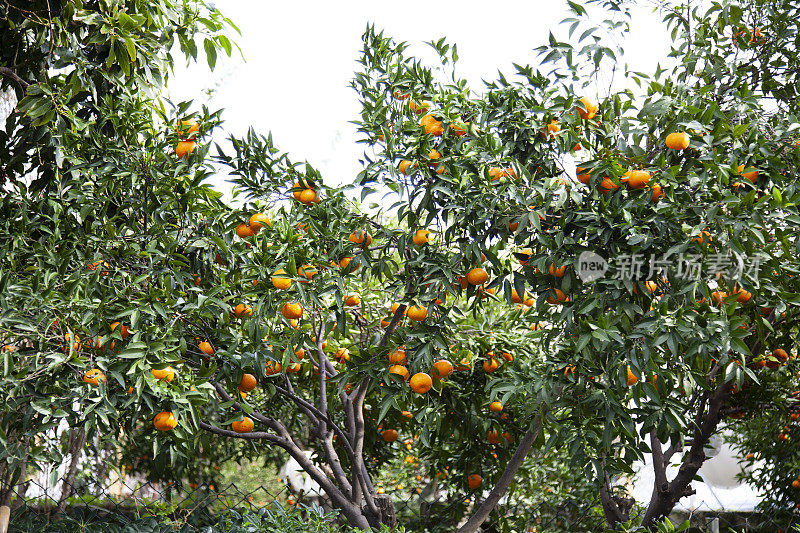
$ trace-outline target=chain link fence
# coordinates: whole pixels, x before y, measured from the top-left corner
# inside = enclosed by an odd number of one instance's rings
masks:
[[[60,481],[61,494],[33,479],[12,489],[10,533],[40,533],[72,530],[74,525],[80,531],[151,531],[212,532],[228,512],[279,513],[291,512],[324,514],[333,528],[341,526],[325,500],[314,494],[298,495],[286,487],[276,490],[274,486],[243,490],[234,483],[218,486],[211,484],[196,485],[179,482],[158,483],[146,481],[131,483],[118,480],[112,483],[84,479],[79,486],[64,487],[64,480]],[[481,529],[485,533],[571,533],[605,531],[605,523],[599,502],[567,498],[562,501],[532,500],[529,494],[519,494],[501,500]],[[409,532],[452,532],[471,514],[480,502],[479,493],[398,491],[391,494],[399,525]],[[772,533],[800,531],[800,515],[797,510],[778,512],[719,510],[706,507],[688,511],[675,511],[671,517],[673,524],[690,523],[690,533],[738,533],[755,532]],[[142,524],[156,524],[162,529],[142,529]]]
[[[67,524],[101,524],[106,526],[123,525],[152,518],[176,531],[199,531],[218,522],[227,511],[256,511],[262,509],[276,509],[297,503],[287,489],[277,491],[273,488],[259,487],[253,490],[241,490],[234,482],[223,486],[186,484],[178,481],[169,483],[141,482],[130,484],[118,480],[111,484],[84,480],[79,486],[65,485],[63,479],[59,484],[60,496],[49,486],[42,485],[37,480],[31,480],[12,489],[10,532],[46,531],[50,522],[58,522],[60,531]]]

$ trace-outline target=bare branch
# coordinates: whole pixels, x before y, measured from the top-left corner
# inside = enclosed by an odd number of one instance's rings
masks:
[[[30,85],[29,83],[16,74],[16,72],[11,69],[7,67],[0,67],[0,76],[9,78],[13,81],[25,92]]]

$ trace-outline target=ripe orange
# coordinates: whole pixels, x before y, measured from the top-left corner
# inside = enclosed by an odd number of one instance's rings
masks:
[[[241,238],[246,238],[251,236],[254,234],[251,228],[247,225],[243,223],[239,223],[236,228],[236,234]]]
[[[367,247],[372,243],[372,238],[370,234],[362,230],[357,233],[351,233],[348,239],[349,241],[361,246],[363,248]]]
[[[480,285],[488,281],[489,277],[487,272],[481,268],[474,268],[468,272],[466,278],[468,282],[472,285]]]
[[[420,114],[427,111],[431,106],[431,102],[425,101],[418,103],[413,100],[409,100],[409,107],[414,113]]]
[[[611,192],[616,191],[619,187],[619,185],[615,183],[612,179],[607,176],[604,176],[600,183],[600,191],[604,196]]]
[[[651,202],[653,203],[657,203],[664,195],[664,193],[660,184],[654,184],[651,189],[652,191]]]
[[[506,171],[498,167],[490,167],[488,171],[489,176],[493,182],[498,180],[503,177],[507,175]]]
[[[708,231],[701,231],[699,235],[693,239],[694,242],[698,242],[699,244],[703,244],[706,239],[704,238],[707,237],[709,242],[705,245],[709,246],[711,241],[713,240]]]
[[[462,136],[466,134],[466,129],[470,123],[466,122],[464,123],[454,123],[450,125],[451,131],[457,136]]]
[[[191,119],[181,120],[180,125],[177,129],[179,135],[185,140],[189,140],[194,139],[199,131],[199,125],[196,119],[190,118]]]
[[[361,301],[358,295],[351,295],[346,298],[345,302],[344,302],[346,306],[352,307],[360,305]]]
[[[628,386],[631,386],[637,383],[639,378],[632,373],[630,365],[628,365],[627,368],[627,382]]]
[[[255,213],[250,217],[249,221],[249,225],[253,233],[257,233],[261,230],[264,225],[271,226],[271,222],[267,215],[263,213]]]
[[[382,431],[381,435],[384,441],[391,443],[392,442],[396,441],[398,437],[398,432],[394,429],[389,429]]]
[[[281,363],[274,362],[269,360],[266,364],[265,376],[271,376],[279,373],[282,371],[282,367]]]
[[[79,335],[76,334],[74,337],[74,344],[71,343],[71,335],[68,331],[64,336],[65,341],[70,344],[71,344],[75,351],[80,351],[82,347],[81,343],[81,339]]]
[[[104,374],[100,369],[94,368],[89,370],[84,374],[83,379],[84,382],[96,386],[100,383],[98,382],[106,380]]]
[[[415,232],[412,238],[413,243],[418,246],[420,246],[428,243],[429,241],[428,235],[432,232],[424,229],[420,229]]]
[[[338,362],[343,364],[344,363],[350,359],[350,353],[348,349],[346,348],[339,348],[336,353],[335,357]]]
[[[154,425],[157,430],[162,431],[168,431],[174,429],[177,425],[177,420],[173,413],[168,411],[164,411],[157,414],[154,419]]]
[[[435,116],[431,114],[427,114],[422,117],[420,121],[420,125],[425,128],[426,133],[431,134],[435,136],[441,136],[444,131],[443,125],[441,121],[437,120]]]
[[[306,264],[298,268],[298,275],[304,277],[308,280],[312,280],[315,275],[318,274],[318,269],[310,264]],[[307,283],[307,281],[301,281],[301,283]]]
[[[240,381],[240,384],[238,385],[238,389],[243,392],[249,392],[253,390],[257,386],[257,382],[256,378],[253,374],[245,373]]]
[[[433,384],[431,376],[426,373],[417,373],[412,376],[409,384],[411,389],[416,393],[421,394],[427,393],[431,389]]]
[[[290,288],[292,281],[289,277],[287,273],[284,269],[277,269],[273,274],[271,280],[273,285],[276,289],[283,290]]]
[[[394,364],[401,364],[399,365],[405,364],[406,356],[404,347],[400,346],[388,355],[389,361]]]
[[[563,303],[568,300],[567,296],[559,289],[553,289],[555,296],[547,296],[546,301],[552,305],[555,305],[559,303]]]
[[[501,355],[505,361],[510,362],[514,361],[512,360],[514,359],[512,354],[507,352],[501,352]]]
[[[492,373],[499,368],[499,364],[495,358],[491,357],[483,362],[483,370],[487,373]]]
[[[413,162],[408,160],[404,160],[399,163],[398,168],[398,169],[402,174],[407,175],[408,173],[408,169],[413,166]]]
[[[469,489],[474,490],[480,487],[482,483],[482,477],[477,474],[470,474],[467,481]]]
[[[738,290],[738,294],[737,301],[742,304],[746,303],[752,298],[752,294],[748,291],[744,289],[740,288]]]
[[[125,325],[121,325],[120,332],[122,339],[126,339],[128,338],[130,334],[127,326]],[[118,326],[120,326],[120,322],[115,322],[110,325],[110,329],[113,333]]]
[[[578,166],[576,169],[576,177],[580,183],[588,185],[590,182],[591,175],[590,174],[591,171]]]
[[[792,485],[793,488],[800,488],[800,479],[796,479],[794,480],[793,480],[791,485]]]
[[[517,292],[516,289],[512,289],[511,294],[511,302],[516,303],[520,304],[524,302]]]
[[[566,266],[557,267],[553,268],[555,267],[552,263],[549,267],[549,271],[550,275],[559,278],[564,276],[566,268]]]
[[[353,256],[347,256],[349,257],[345,257],[340,260],[339,265],[341,269],[349,272],[354,271],[359,268],[360,264],[356,264],[354,268],[348,270],[348,267],[351,262],[353,258]]]
[[[394,374],[401,376],[404,380],[408,380],[409,373],[406,367],[400,364],[394,364],[389,369],[389,373]]]
[[[493,430],[491,430],[487,435],[487,439],[489,443],[496,445],[499,444],[499,437],[497,431]]]
[[[625,176],[627,176],[627,184],[630,189],[640,189],[644,188],[647,184],[651,177],[650,172],[641,170],[633,170],[626,172]]]
[[[190,140],[188,141],[182,141],[177,144],[175,151],[177,158],[185,158],[195,150],[196,146],[196,142]]]
[[[690,137],[687,133],[683,132],[674,132],[667,135],[665,143],[667,148],[677,150],[683,150],[689,147],[690,143]]]
[[[309,205],[317,201],[317,194],[315,190],[310,188],[305,190],[301,191],[298,199],[300,203],[305,205]]]
[[[747,172],[743,172],[746,166],[742,164],[738,165],[737,169],[738,173],[747,179],[752,183],[756,183],[758,176],[758,171],[754,170]]]
[[[790,415],[790,419],[793,421],[798,421],[796,420],[800,419],[800,413],[791,413]]]
[[[413,418],[413,414],[411,412],[407,411],[402,411],[401,414],[404,417],[408,419],[409,419]]]
[[[774,350],[772,355],[777,359],[780,361],[785,363],[788,359],[788,355],[786,351],[780,348]]]
[[[448,360],[442,359],[434,363],[431,370],[431,374],[439,379],[443,379],[451,374],[453,370],[453,366]]]
[[[240,433],[247,433],[251,432],[254,428],[254,421],[250,418],[245,415],[241,421],[234,421],[232,424],[232,428],[235,432]]]
[[[165,380],[170,383],[174,378],[175,374],[174,370],[170,366],[162,369],[151,369],[151,373],[156,380],[160,381]]]
[[[283,305],[282,310],[282,315],[287,319],[300,319],[303,315],[303,308],[301,304],[294,302],[288,302]]]
[[[531,256],[532,256],[532,248],[525,248],[515,253],[521,265],[527,266]],[[518,256],[524,256],[521,258]]]
[[[502,403],[498,401],[493,401],[495,402],[491,402],[489,406],[489,410],[492,412],[498,413],[503,411],[503,407]]]
[[[239,318],[244,317],[252,316],[252,308],[248,305],[242,303],[238,303],[234,309],[234,315]]]
[[[542,135],[546,138],[550,139],[554,139],[556,135],[561,129],[556,120],[552,120],[549,124],[546,124],[542,131]]]
[[[412,320],[420,322],[424,320],[427,316],[428,312],[427,307],[423,306],[410,306],[407,311],[407,316]]]
[[[211,344],[207,341],[203,341],[198,344],[198,348],[204,353],[209,356],[214,354],[214,350]]]
[[[598,111],[599,107],[597,101],[590,97],[582,97],[579,101],[581,105],[577,105],[576,108],[581,119],[585,120],[589,120],[595,117]]]
[[[100,272],[102,276],[106,276],[108,273],[107,269],[111,267],[108,262],[104,260],[97,260],[87,265],[86,270],[94,270],[100,268]]]
[[[443,154],[439,154],[439,150],[430,149],[432,150],[428,153],[428,159],[430,159],[429,163],[428,161],[428,167],[432,167],[436,166],[436,160],[441,158]]]
[[[722,304],[725,298],[729,296],[726,292],[720,291],[713,291],[711,294],[712,299],[718,304]]]

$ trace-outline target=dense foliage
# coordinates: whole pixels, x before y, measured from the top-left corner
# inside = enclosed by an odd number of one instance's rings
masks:
[[[391,522],[392,508],[375,484],[389,458],[402,459],[420,484],[439,484],[450,499],[478,498],[484,488],[493,489],[479,507],[460,506],[454,523],[474,512],[461,531],[475,531],[509,487],[532,447],[541,461],[523,467],[522,481],[547,472],[546,453],[562,453],[564,474],[585,476],[610,525],[658,523],[685,494],[726,414],[735,418],[759,405],[782,402],[794,378],[798,307],[798,152],[793,65],[796,2],[728,2],[685,10],[683,5],[665,5],[665,21],[675,31],[674,70],[624,74],[642,89],[611,92],[598,99],[597,73],[616,65],[620,50],[609,47],[584,6],[570,1],[569,44],[551,36],[538,68],[524,66],[477,91],[456,76],[457,48],[444,41],[432,42],[441,63],[430,67],[406,55],[406,46],[368,27],[354,87],[363,105],[358,123],[366,148],[364,169],[347,188],[330,188],[317,170],[281,152],[270,137],[251,131],[210,153],[207,135],[221,123],[221,114],[161,100],[174,40],[191,57],[200,39],[210,65],[232,46],[221,32],[226,19],[201,2],[174,7],[143,1],[74,2],[32,11],[4,6],[2,80],[22,97],[0,138],[0,169],[6,191],[0,206],[0,343],[3,347],[0,424],[5,452],[0,477],[3,498],[28,465],[55,460],[59,454],[36,437],[66,419],[76,437],[133,443],[160,465],[184,463],[197,449],[212,450],[217,439],[242,439],[254,457],[264,445],[283,450],[306,470],[353,526],[364,529]],[[640,516],[618,482],[646,452],[654,456],[657,490]],[[226,206],[206,178],[226,173],[243,193],[241,207]],[[624,32],[629,1],[586,1],[611,13],[603,30]],[[604,277],[586,277],[586,257],[611,265]],[[675,479],[665,477],[669,462],[681,465]]]

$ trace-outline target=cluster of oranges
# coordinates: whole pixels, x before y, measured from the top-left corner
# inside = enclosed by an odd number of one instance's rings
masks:
[[[84,345],[88,348],[93,348],[99,350],[103,349],[106,345],[104,337],[101,336],[93,343],[88,340],[82,343],[80,337],[76,333],[74,337],[74,344],[72,344],[73,340],[72,336],[69,332],[64,335],[65,341],[76,351],[80,351]],[[83,378],[84,382],[94,386],[98,386],[100,381],[106,381],[104,372],[97,368],[91,368],[84,373]],[[109,325],[110,332],[114,332],[118,327],[121,338],[125,341],[130,335],[129,327],[116,321]],[[116,345],[114,340],[107,347],[114,352]]]
[[[258,234],[264,226],[271,226],[271,222],[268,216],[263,213],[254,213],[249,219],[248,224],[242,223],[238,224],[236,228],[236,234],[241,238],[246,238]]]
[[[199,130],[199,123],[194,119],[189,119],[187,120],[182,120],[178,132],[182,139],[177,145],[175,149],[176,156],[179,158],[185,158],[195,150],[197,145],[195,140]]]
[[[299,202],[305,205],[315,204],[320,202],[319,196],[315,189],[311,184],[304,182],[295,182],[293,186],[293,197]]]

